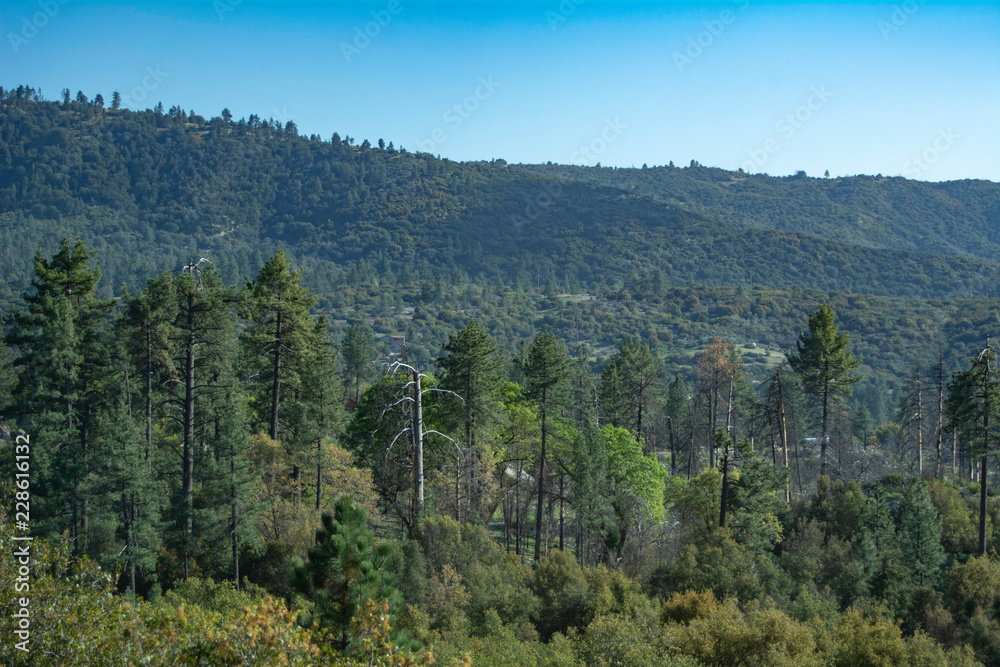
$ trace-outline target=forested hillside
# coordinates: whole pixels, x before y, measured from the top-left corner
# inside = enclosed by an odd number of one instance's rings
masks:
[[[8,555],[30,531],[31,655],[4,648],[4,661],[17,665],[113,664],[462,665],[968,665],[1000,663],[1000,492],[995,483],[1000,417],[1000,360],[990,338],[1000,330],[1000,290],[993,250],[964,248],[995,227],[996,183],[929,184],[873,179],[771,179],[698,167],[619,170],[449,162],[384,144],[300,136],[293,125],[172,110],[127,111],[80,93],[52,103],[25,87],[0,92],[0,294],[4,342],[0,347],[0,481],[15,493],[1,497],[0,543]],[[879,235],[837,233],[840,219],[857,214],[881,225]],[[0,581],[25,576],[15,558],[3,558]],[[0,615],[11,620],[25,604],[5,594]],[[924,242],[902,232],[907,217]]]
[[[103,261],[113,287],[175,266],[181,254],[214,252],[244,279],[252,273],[250,252],[283,246],[300,259],[330,261],[343,267],[362,259],[400,271],[466,274],[498,282],[555,283],[560,286],[613,284],[635,271],[659,269],[672,284],[763,285],[937,298],[998,296],[999,272],[992,249],[999,194],[996,184],[955,185],[948,199],[932,186],[903,184],[899,196],[867,177],[845,179],[837,188],[814,179],[767,179],[705,169],[597,170],[597,184],[540,176],[500,161],[460,164],[373,145],[332,133],[330,138],[299,136],[293,122],[283,126],[254,116],[236,121],[226,112],[211,119],[183,110],[134,112],[104,108],[88,101],[40,102],[28,88],[4,94],[0,116],[0,233],[15,262],[14,283],[1,296],[9,302],[24,286],[38,238],[54,243],[53,233],[81,234],[96,247],[114,242]],[[681,173],[673,190],[655,177],[648,187],[631,187],[649,173]],[[884,239],[853,234],[859,216],[890,235]],[[963,247],[960,253],[928,241],[944,234]],[[718,183],[722,178],[735,182],[731,192]],[[551,170],[553,176],[582,173]],[[136,263],[138,252],[150,256]]]
[[[921,182],[898,177],[869,176],[809,178],[803,172],[788,178],[746,174],[692,164],[682,169],[672,165],[638,169],[610,169],[560,165],[516,165],[519,169],[560,178],[612,187],[672,204],[739,227],[779,229],[790,232],[809,234],[869,247],[991,259],[1000,259],[1000,203],[997,184],[989,181]]]

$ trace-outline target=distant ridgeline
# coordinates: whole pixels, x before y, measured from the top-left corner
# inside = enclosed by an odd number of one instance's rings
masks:
[[[899,355],[898,346],[919,341],[918,355],[941,344],[947,322],[968,315],[953,299],[989,299],[975,313],[990,322],[1000,293],[1000,185],[986,181],[935,183],[866,176],[845,178],[767,177],[698,166],[625,169],[555,165],[510,165],[503,160],[459,164],[378,141],[374,145],[332,132],[330,137],[300,136],[294,123],[259,118],[233,119],[227,109],[211,119],[177,107],[136,112],[117,107],[116,98],[63,93],[60,101],[46,101],[30,86],[0,92],[0,306],[5,314],[28,287],[36,247],[51,256],[62,237],[80,237],[99,254],[104,295],[142,286],[148,278],[205,256],[230,285],[249,279],[280,248],[304,269],[305,280],[334,320],[362,316],[389,334],[411,327],[437,342],[475,315],[490,323],[499,343],[510,346],[542,323],[595,347],[616,345],[625,333],[659,337],[661,343],[716,332],[788,346],[817,301],[841,301],[840,316],[851,318],[850,293],[897,298],[873,302],[894,311],[893,320],[876,313],[878,333],[895,342],[882,352]],[[931,311],[938,320],[919,324],[912,313]],[[783,311],[801,318],[786,325],[774,320]],[[863,348],[870,332],[858,331],[854,339]]]

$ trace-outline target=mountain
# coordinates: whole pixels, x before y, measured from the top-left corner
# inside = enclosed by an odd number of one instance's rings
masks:
[[[89,102],[45,102],[31,88],[0,92],[0,308],[7,313],[28,287],[36,248],[51,255],[62,236],[79,237],[99,252],[105,296],[140,287],[150,277],[205,256],[231,285],[250,279],[279,247],[294,258],[336,328],[363,319],[378,331],[419,334],[414,359],[430,360],[450,333],[474,316],[486,323],[501,345],[510,350],[544,324],[573,344],[585,345],[596,364],[626,336],[639,334],[651,341],[675,372],[690,372],[690,354],[712,334],[788,350],[809,313],[824,302],[832,303],[873,371],[896,383],[913,363],[936,359],[940,348],[955,367],[1000,321],[1000,184],[984,181],[930,183],[866,176],[832,179],[754,176],[699,166],[631,169],[450,161],[340,136],[301,136],[293,124],[258,118],[205,117],[177,108],[136,112],[103,108]]]
[[[860,176],[841,178],[807,178],[803,172],[791,177],[770,177],[692,165],[683,169],[671,166],[637,169],[614,169],[558,165],[518,165],[519,170],[615,188],[666,203],[742,228],[780,230],[823,237],[865,247],[1000,260],[1000,185],[990,181],[974,180],[934,183],[877,176]]]
[[[0,239],[17,260],[8,299],[22,287],[36,242],[69,232],[119,245],[128,262],[104,259],[111,285],[139,280],[197,253],[216,253],[238,264],[231,271],[244,279],[257,269],[246,265],[258,250],[285,247],[303,262],[330,262],[347,267],[362,260],[441,276],[456,271],[506,284],[517,281],[587,287],[621,282],[634,274],[658,269],[671,284],[759,285],[940,298],[1000,296],[1000,251],[996,241],[1000,185],[984,182],[933,185],[896,179],[774,179],[699,167],[635,170],[509,165],[503,161],[458,163],[334,136],[329,140],[299,135],[293,125],[258,119],[209,119],[174,107],[168,113],[102,109],[92,104],[35,101],[15,91],[4,95],[0,116]]]

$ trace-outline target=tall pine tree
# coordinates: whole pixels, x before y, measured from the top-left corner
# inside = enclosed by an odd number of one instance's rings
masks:
[[[808,332],[800,333],[795,352],[788,356],[789,365],[800,378],[806,393],[812,395],[819,404],[820,416],[821,475],[826,475],[828,439],[830,432],[830,422],[834,407],[845,397],[850,395],[852,386],[862,378],[852,372],[861,364],[861,359],[852,355],[848,334],[838,331],[833,310],[824,304],[819,310],[808,317]]]
[[[33,470],[38,475],[34,490],[36,515],[43,530],[57,532],[69,528],[75,554],[84,551],[88,524],[95,406],[104,389],[106,357],[104,323],[112,302],[99,299],[96,292],[101,273],[89,263],[95,255],[80,240],[71,248],[68,240],[64,238],[59,252],[50,260],[43,259],[40,248],[34,260],[33,292],[23,295],[28,310],[15,313],[15,327],[7,340],[21,352],[14,365],[21,368],[15,408],[20,416],[31,421],[35,434]]]

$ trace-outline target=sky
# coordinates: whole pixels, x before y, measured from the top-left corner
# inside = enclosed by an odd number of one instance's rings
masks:
[[[557,163],[630,167],[691,163],[781,176],[804,170],[809,176],[875,174],[938,181],[972,178],[1000,181],[1000,4],[909,0],[893,3],[810,3],[743,0],[660,2],[589,0],[431,2],[424,0],[269,2],[250,0],[207,0],[160,3],[98,3],[81,0],[0,1],[0,86],[32,85],[54,100],[63,88],[109,98],[117,89],[130,109],[146,109],[161,101],[211,118],[227,107],[237,119],[252,114],[295,122],[300,133],[329,139],[333,134],[388,143],[461,161],[501,158],[513,163]]]

